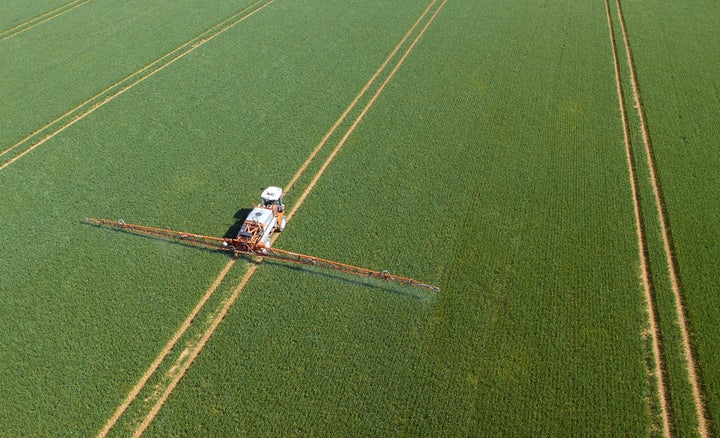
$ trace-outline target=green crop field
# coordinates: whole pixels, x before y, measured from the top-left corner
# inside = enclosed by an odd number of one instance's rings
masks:
[[[393,435],[428,436],[715,436],[718,432],[720,376],[717,350],[720,164],[715,148],[720,137],[720,55],[714,30],[720,27],[720,10],[711,0],[688,3],[623,1],[374,0],[144,1],[75,0],[71,1],[9,1],[0,6],[0,429],[0,436],[176,436]],[[311,267],[240,257],[90,225],[83,218],[96,217],[223,237],[269,184],[285,187],[290,220],[275,247],[414,278],[440,287],[439,292]]]

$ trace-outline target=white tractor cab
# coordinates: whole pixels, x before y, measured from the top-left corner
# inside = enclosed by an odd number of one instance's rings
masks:
[[[261,195],[262,203],[253,208],[246,218],[237,235],[237,240],[246,244],[249,249],[255,249],[270,248],[271,245],[270,236],[274,231],[284,231],[286,224],[285,207],[282,201],[283,192],[281,188],[272,186],[265,188]]]

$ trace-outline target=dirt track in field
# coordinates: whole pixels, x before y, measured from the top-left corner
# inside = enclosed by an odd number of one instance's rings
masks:
[[[136,398],[163,361],[189,327],[190,323],[195,317],[224,278],[234,262],[232,260],[218,276],[212,286],[206,293],[193,311],[188,317],[181,327],[174,335],[130,393],[100,433],[99,436],[105,436],[116,423],[130,405]],[[433,0],[420,17],[413,25],[378,69],[357,95],[314,149],[284,189],[286,193],[290,190],[306,170],[312,161],[352,110],[366,93],[401,47],[406,41],[437,0]],[[170,370],[177,371],[186,358],[177,359],[177,363]],[[288,218],[297,211],[302,202],[298,202],[289,213]],[[304,192],[308,194],[317,181]],[[248,281],[244,277],[240,284],[244,284]],[[274,235],[273,243],[278,236]]]
[[[153,362],[145,373],[132,389],[122,404],[118,407],[113,415],[98,434],[98,436],[106,436],[109,431],[117,422],[126,410],[135,399],[164,360],[190,326],[197,315],[221,283],[236,261],[232,258],[226,265],[195,307],[188,316],[183,323]]]
[[[213,27],[119,81],[52,121],[27,136],[15,144],[0,152],[0,157],[22,146],[27,146],[24,150],[14,157],[0,165],[1,171],[46,142],[122,94],[136,86],[218,36],[261,10],[273,2],[275,0],[258,0],[258,1],[219,23]],[[33,139],[42,136],[38,141],[32,143]]]
[[[648,333],[651,338],[653,356],[655,364],[655,376],[658,388],[658,396],[661,407],[661,414],[663,422],[663,435],[669,438],[671,429],[667,405],[667,396],[662,356],[662,350],[660,345],[654,293],[649,274],[647,256],[647,249],[639,198],[637,178],[633,157],[631,140],[620,70],[617,47],[610,9],[609,0],[605,1],[610,39],[613,55],[615,77],[623,128],[623,134],[632,195],[640,262],[641,274],[649,326]]]
[[[28,20],[13,27],[0,32],[0,42],[7,40],[35,27],[47,22],[81,6],[88,3],[93,0],[73,0],[50,11]]]
[[[418,20],[415,22],[378,69],[359,92],[348,107],[345,110],[315,148],[284,189],[287,194],[314,159],[319,151],[323,148],[329,139],[368,90],[377,79],[379,75],[383,72],[387,65],[396,54],[412,33],[419,24],[421,20],[429,11],[436,1],[432,1],[424,11]]]
[[[248,282],[260,265],[252,265],[239,284],[214,318],[197,345],[193,346],[188,357],[179,359],[172,369],[176,370],[175,374],[161,396],[135,431],[133,436],[140,436],[151,423],[177,385],[219,325]],[[316,174],[301,196],[287,215],[289,221],[301,206],[327,168],[378,97],[406,59],[447,1],[445,0],[438,7],[376,92],[358,116]],[[366,91],[389,62],[393,58],[400,47],[437,2],[439,0],[433,0],[390,55],[336,123],[311,154],[309,159],[300,168],[286,190],[294,184],[321,148]],[[277,239],[278,235],[273,236],[273,242]]]
[[[640,94],[636,71],[620,0],[616,0],[618,20],[620,24],[627,56],[635,106],[640,120],[640,126],[647,160],[647,164],[661,230],[664,250],[674,298],[677,321],[681,334],[685,361],[692,390],[698,424],[698,432],[703,438],[708,436],[707,422],[705,414],[705,408],[698,380],[698,370],[691,344],[681,290],[678,278],[677,267],[672,248],[670,229],[666,218],[663,198],[659,185],[659,181],[656,173],[651,139]]]

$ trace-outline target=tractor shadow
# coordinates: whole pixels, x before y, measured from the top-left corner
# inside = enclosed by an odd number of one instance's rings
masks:
[[[233,239],[237,237],[238,232],[239,232],[244,221],[247,216],[252,210],[251,208],[242,208],[236,212],[233,217],[235,220],[234,224],[227,230],[223,237]]]

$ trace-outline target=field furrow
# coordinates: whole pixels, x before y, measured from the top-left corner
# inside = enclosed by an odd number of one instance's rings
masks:
[[[657,215],[657,220],[659,224],[663,250],[665,258],[665,267],[667,271],[674,300],[674,313],[680,333],[684,364],[691,389],[698,431],[701,436],[707,436],[708,432],[704,404],[698,382],[697,373],[701,370],[697,369],[688,332],[688,324],[680,288],[674,253],[672,246],[669,227],[665,212],[665,204],[659,185],[650,135],[639,89],[637,76],[620,0],[616,0],[617,14],[623,37],[623,44],[626,52],[630,82],[632,86],[634,107],[637,111],[642,141],[645,151],[645,162],[652,191],[652,197],[654,201],[654,213],[646,213]]]

